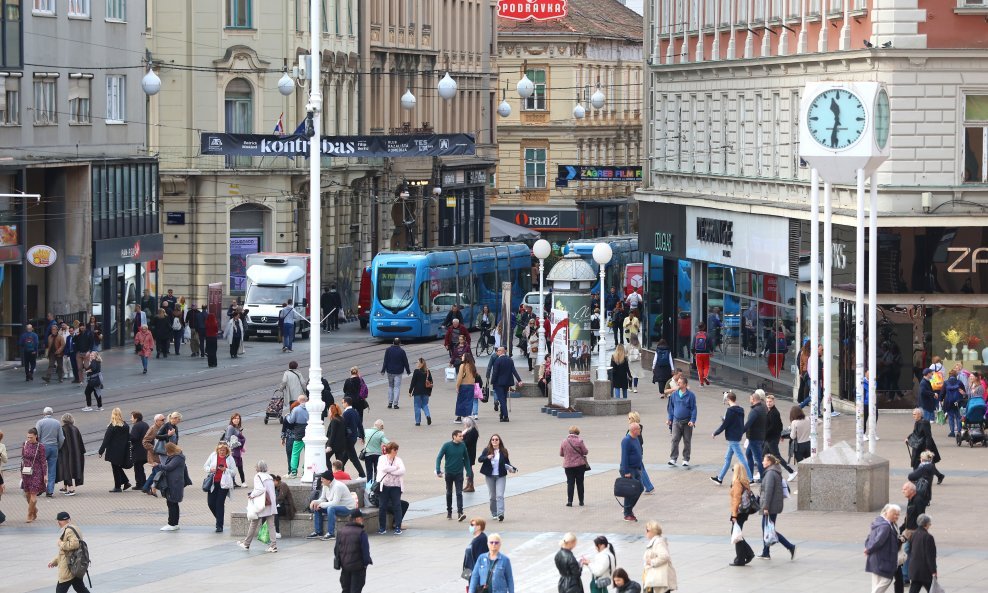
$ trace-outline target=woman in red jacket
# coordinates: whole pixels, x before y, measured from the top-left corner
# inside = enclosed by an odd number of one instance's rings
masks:
[[[207,362],[209,367],[214,367],[218,366],[217,357],[217,339],[219,332],[219,326],[215,314],[208,312],[205,323],[206,347]]]

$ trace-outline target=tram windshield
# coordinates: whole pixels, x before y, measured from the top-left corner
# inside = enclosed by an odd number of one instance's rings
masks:
[[[415,295],[414,291],[415,273],[415,268],[392,268],[382,267],[377,270],[377,286],[376,295],[379,303],[391,312],[396,313],[412,304]]]

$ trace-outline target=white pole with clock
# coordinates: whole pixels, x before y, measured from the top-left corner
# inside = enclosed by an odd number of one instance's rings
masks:
[[[877,82],[844,82],[827,81],[808,84],[804,90],[800,123],[800,157],[808,163],[825,182],[825,210],[829,205],[830,186],[834,184],[857,185],[857,243],[855,313],[856,317],[855,340],[856,448],[859,460],[862,454],[864,431],[863,421],[864,403],[863,384],[865,363],[864,346],[865,333],[864,312],[865,261],[864,220],[865,178],[871,176],[871,213],[869,221],[869,236],[872,247],[870,260],[875,261],[877,246],[877,182],[873,175],[878,166],[888,158],[889,118],[888,96],[882,84]],[[828,346],[832,343],[832,304],[828,298],[832,282],[832,272],[827,255],[833,251],[830,242],[831,218],[825,212],[824,229],[824,319],[823,336],[825,341],[824,364],[824,449],[830,446],[831,376],[831,358]],[[874,369],[877,340],[873,323],[877,325],[875,295],[875,266],[873,262],[869,267],[869,357],[869,368]],[[874,450],[875,405],[877,400],[875,384],[872,380],[869,399],[870,435],[869,450]],[[811,251],[811,266],[816,266],[816,245]],[[816,350],[818,344],[811,344],[811,352]]]

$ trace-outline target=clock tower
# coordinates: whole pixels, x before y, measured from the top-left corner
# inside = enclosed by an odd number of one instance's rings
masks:
[[[857,169],[864,169],[869,176],[889,155],[888,141],[890,117],[888,96],[882,84],[877,82],[848,82],[824,81],[807,84],[801,103],[800,136],[799,154],[801,158],[818,171],[824,181],[841,184],[855,183]]]

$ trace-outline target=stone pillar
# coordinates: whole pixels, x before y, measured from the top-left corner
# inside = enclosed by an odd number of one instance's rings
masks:
[[[797,505],[798,510],[829,511],[876,512],[889,502],[889,461],[867,452],[858,461],[854,447],[845,442],[841,442],[798,464],[797,482],[798,486]]]

